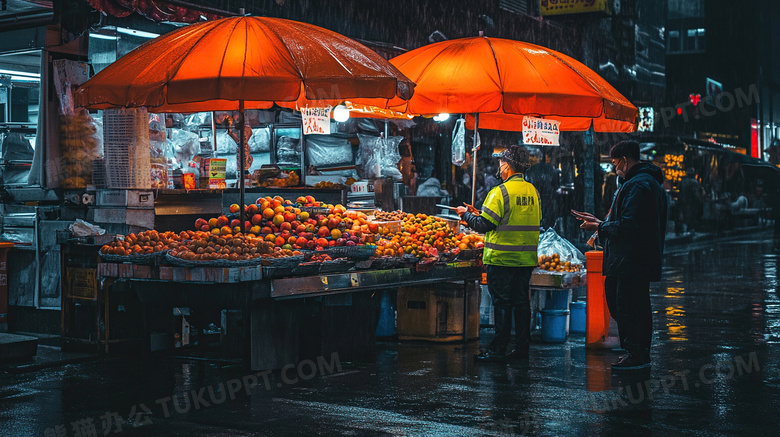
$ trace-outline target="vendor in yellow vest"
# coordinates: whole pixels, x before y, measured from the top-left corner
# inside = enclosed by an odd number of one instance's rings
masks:
[[[524,179],[523,174],[529,166],[529,151],[521,146],[510,146],[499,157],[499,172],[502,183],[491,190],[484,201],[481,212],[469,204],[457,208],[457,213],[472,229],[485,234],[483,262],[486,266],[488,288],[494,307],[495,337],[487,349],[475,357],[477,361],[502,361],[507,358],[528,358],[530,342],[530,319],[529,284],[532,272],[537,264],[537,253],[541,216],[540,200],[536,188]],[[510,339],[513,314],[515,323],[515,347],[510,353],[506,352]]]

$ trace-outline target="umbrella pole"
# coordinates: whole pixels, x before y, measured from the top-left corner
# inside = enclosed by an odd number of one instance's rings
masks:
[[[474,117],[474,131],[473,138],[472,161],[472,188],[471,205],[475,204],[476,177],[477,152],[478,150],[478,119],[479,114],[475,112]]]
[[[245,190],[244,167],[245,163],[244,134],[245,136],[244,129],[245,124],[244,113],[244,101],[239,99],[239,121],[238,125],[239,131],[239,137],[240,143],[238,147],[239,149],[239,164],[237,168],[238,172],[240,197],[239,202],[240,207],[239,218],[241,222],[240,227],[244,229],[245,213]]]

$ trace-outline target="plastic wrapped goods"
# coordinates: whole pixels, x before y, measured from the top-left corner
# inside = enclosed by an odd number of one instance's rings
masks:
[[[324,135],[309,135],[307,138],[307,150],[309,158],[309,164],[320,167],[347,165],[351,165],[354,159],[351,145],[347,139]]]
[[[460,166],[464,164],[466,160],[465,130],[465,119],[457,119],[453,133],[453,137],[451,149],[452,159],[452,164],[456,166]]]
[[[97,135],[97,127],[92,118],[85,109],[80,108],[75,111],[75,115],[60,115],[60,143],[62,162],[61,169],[61,184],[63,188],[70,189],[83,188],[92,183],[92,160],[99,158],[101,153],[101,142]]]
[[[403,137],[393,137],[385,138],[359,134],[358,135],[360,142],[356,163],[359,167],[360,176],[367,179],[383,177],[391,177],[399,182],[402,178],[402,174],[398,168],[398,163],[401,159],[398,149],[398,145],[402,141]]]

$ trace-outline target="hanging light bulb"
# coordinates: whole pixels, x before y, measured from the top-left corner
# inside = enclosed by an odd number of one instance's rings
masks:
[[[438,115],[433,117],[433,120],[439,122],[443,122],[449,119],[450,115],[447,113],[441,113]]]
[[[350,117],[349,111],[345,105],[337,105],[333,110],[333,117],[335,121],[339,122],[343,122],[347,121]]]

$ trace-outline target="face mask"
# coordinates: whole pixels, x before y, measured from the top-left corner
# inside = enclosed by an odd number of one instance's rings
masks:
[[[616,174],[621,178],[625,178],[625,170],[621,170],[620,168],[620,164],[619,164],[615,166]],[[625,158],[623,158],[623,162],[625,162]]]
[[[497,179],[502,180],[501,171],[500,166],[499,168],[496,172],[495,175]]]

